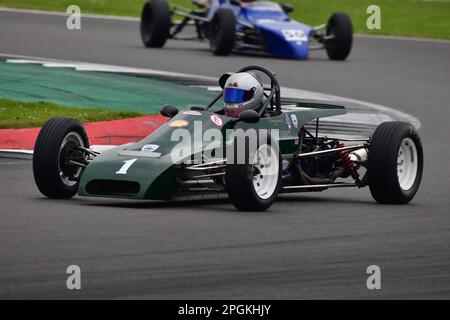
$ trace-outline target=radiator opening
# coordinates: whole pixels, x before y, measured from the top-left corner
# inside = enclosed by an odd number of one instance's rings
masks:
[[[138,194],[140,187],[139,183],[131,181],[102,180],[91,180],[87,185],[86,190],[89,194],[103,196],[132,196]]]

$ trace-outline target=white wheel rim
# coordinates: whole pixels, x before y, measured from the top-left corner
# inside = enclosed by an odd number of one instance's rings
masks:
[[[82,137],[76,132],[69,132],[64,138],[61,145],[60,149],[60,153],[69,141],[73,141],[78,143],[78,145],[84,148],[84,143]],[[59,174],[63,183],[69,187],[73,186],[78,182],[72,180],[65,174],[64,173],[60,166],[59,161],[58,162]],[[83,168],[79,168],[74,176],[78,178]],[[59,160],[60,156],[60,154],[58,158]]]
[[[410,189],[413,185],[416,179],[417,174],[418,170],[418,155],[417,148],[413,140],[409,138],[405,138],[402,142],[399,149],[398,153],[397,162],[397,175],[399,180],[399,184],[402,190],[406,191]]]
[[[267,199],[271,197],[275,191],[278,183],[279,175],[279,159],[277,154],[272,146],[264,145],[259,148],[254,157],[254,171],[253,184],[256,194],[262,199]]]

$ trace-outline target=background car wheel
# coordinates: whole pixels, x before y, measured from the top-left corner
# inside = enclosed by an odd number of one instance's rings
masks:
[[[228,55],[232,50],[234,46],[235,38],[235,31],[236,19],[233,11],[227,8],[219,8],[215,14],[210,24],[209,36],[210,48],[214,55]]]
[[[68,164],[69,159],[76,160],[83,157],[83,153],[77,147],[89,148],[89,142],[85,130],[81,123],[73,119],[59,118],[52,118],[41,129],[35,145],[33,157],[33,171],[36,184],[41,193],[50,198],[71,198],[77,193],[79,182],[76,180],[82,175],[82,169],[78,166]]]
[[[329,59],[334,60],[345,60],[350,53],[352,47],[353,35],[353,29],[351,21],[348,15],[344,13],[334,13],[330,18],[327,25],[326,30],[326,36],[333,36],[333,39],[326,40],[325,45],[326,49]]]
[[[418,189],[421,181],[423,166],[423,151],[421,141],[417,132],[410,123],[400,122],[385,122],[378,126],[373,135],[370,146],[368,164],[368,174],[370,191],[374,199],[379,203],[392,204],[405,204],[411,201]]]
[[[249,211],[263,211],[269,208],[276,199],[281,185],[281,173],[280,156],[277,142],[272,140],[269,135],[269,139],[266,139],[251,150],[250,144],[248,139],[244,145],[245,155],[245,159],[244,163],[238,162],[239,156],[238,140],[236,138],[233,145],[234,151],[234,163],[227,163],[225,175],[226,188],[232,203],[238,210]]]
[[[167,0],[149,0],[144,6],[142,11],[140,28],[141,32],[141,38],[145,46],[148,47],[158,48],[163,47],[169,36],[171,24],[171,15],[169,6]]]

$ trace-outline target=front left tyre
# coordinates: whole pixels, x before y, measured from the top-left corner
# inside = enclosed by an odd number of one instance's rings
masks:
[[[140,28],[141,34],[141,38],[145,46],[151,48],[159,48],[163,47],[169,37],[171,24],[171,16],[169,4],[166,0],[150,0],[145,3],[142,11]]]
[[[76,120],[64,118],[53,118],[46,122],[40,131],[36,141],[33,156],[33,170],[35,182],[41,193],[47,197],[59,199],[67,199],[72,197],[77,193],[79,184],[79,179],[83,171],[82,167],[72,164],[71,161],[82,162],[83,154],[82,148],[89,148],[89,142],[84,128],[81,123]]]
[[[265,139],[259,140],[256,145],[252,147],[250,140],[241,141],[236,137],[231,147],[233,150],[232,157],[227,153],[227,163],[225,173],[226,188],[232,204],[239,210],[244,211],[263,211],[269,208],[277,198],[281,185],[282,180],[281,175],[280,153],[277,141],[276,141],[269,136]]]

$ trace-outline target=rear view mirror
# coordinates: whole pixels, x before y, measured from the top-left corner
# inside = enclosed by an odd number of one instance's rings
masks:
[[[194,105],[190,107],[190,110],[195,111],[205,111],[205,107],[203,106],[198,105]]]
[[[165,105],[161,107],[160,114],[166,117],[173,118],[179,112],[177,108],[175,106],[171,105]]]
[[[260,117],[258,113],[254,110],[244,110],[246,111],[242,111],[239,115],[239,120],[249,123],[255,123],[259,121]]]
[[[284,4],[280,4],[280,5],[284,12],[288,14],[289,13],[293,12],[294,10],[293,6],[291,4],[283,3]]]

